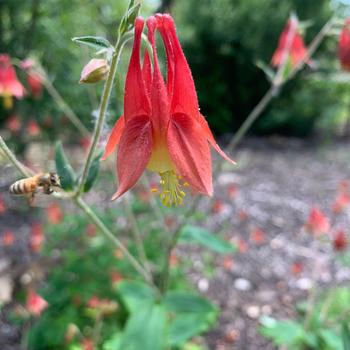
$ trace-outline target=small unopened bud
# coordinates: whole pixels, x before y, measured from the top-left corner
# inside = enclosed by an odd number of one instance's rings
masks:
[[[107,61],[104,59],[93,59],[89,61],[89,62],[83,69],[81,74],[80,83],[95,83],[106,79],[110,68]]]

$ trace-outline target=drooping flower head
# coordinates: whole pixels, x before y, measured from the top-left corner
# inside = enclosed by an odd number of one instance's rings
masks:
[[[280,36],[277,48],[273,55],[271,62],[274,67],[278,67],[285,63],[284,60],[287,59],[287,63],[289,63],[293,68],[306,58],[307,54],[307,50],[304,43],[303,39],[299,32],[299,24],[298,20],[296,16],[291,16],[286,25],[283,31]]]
[[[342,69],[346,71],[350,71],[350,18],[348,19],[347,19],[339,37],[338,50],[338,54],[339,60],[341,64]]]
[[[209,144],[222,156],[227,160],[234,163],[217,145],[206,121],[199,111],[198,100],[192,75],[178,39],[174,22],[171,16],[158,14],[147,19],[148,38],[153,48],[153,66],[148,51],[144,53],[143,64],[141,68],[140,42],[144,24],[143,18],[139,17],[135,19],[135,31],[134,42],[125,84],[124,107],[124,113],[114,126],[107,143],[103,159],[112,153],[118,145],[117,162],[117,170],[119,181],[119,187],[112,199],[118,198],[133,186],[138,180],[146,168],[160,175],[161,192],[160,196],[163,204],[168,206],[181,204],[185,193],[183,189],[184,185],[188,185],[195,191],[205,195],[213,195],[212,182],[211,159]],[[159,67],[155,39],[156,30],[160,33],[164,45],[167,58],[167,77],[165,83]]]
[[[13,103],[12,100],[13,97],[20,99],[24,96],[25,90],[22,84],[18,81],[16,73],[14,68],[11,63],[9,55],[3,54],[0,57],[0,94],[3,98],[5,108],[10,109]]]

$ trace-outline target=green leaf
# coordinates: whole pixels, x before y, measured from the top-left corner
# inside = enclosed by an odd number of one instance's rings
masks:
[[[185,292],[179,291],[169,291],[165,296],[163,300],[163,304],[167,309],[169,311],[176,313],[198,313],[202,314],[215,313],[217,312],[217,308],[206,299],[199,295],[192,293]]]
[[[236,252],[237,248],[230,243],[216,236],[210,232],[203,228],[195,226],[189,225],[184,226],[180,235],[180,242],[189,243],[197,243],[202,245],[218,253],[223,254],[227,254]]]
[[[92,187],[98,175],[100,166],[100,159],[102,155],[103,152],[101,151],[93,160],[90,167],[89,171],[83,190],[84,192],[88,192]]]
[[[132,313],[126,325],[122,338],[119,350],[161,350],[165,349],[166,319],[165,311],[162,306],[156,305],[144,304]]]
[[[116,289],[119,295],[130,313],[137,311],[145,305],[152,304],[155,300],[156,295],[153,289],[146,284],[141,282],[135,281],[122,281],[116,285]]]
[[[296,322],[290,321],[279,321],[267,316],[263,316],[265,317],[261,317],[260,322],[263,326],[259,329],[263,336],[273,340],[277,345],[293,346],[303,341],[304,334],[304,330],[302,325]]]
[[[58,174],[61,178],[61,185],[64,190],[68,191],[73,189],[75,185],[76,181],[76,176],[73,169],[68,160],[63,149],[61,142],[57,142],[56,145],[55,150],[55,154],[56,170]]]
[[[140,8],[141,8],[141,4],[142,3],[138,2],[134,5],[134,1],[130,1],[128,9],[126,13],[122,19],[120,24],[119,29],[120,34],[123,34],[132,29],[136,18],[138,16]]]
[[[111,48],[112,46],[108,40],[102,37],[90,36],[83,36],[81,37],[76,37],[72,38],[72,41],[81,44],[91,47],[97,50],[106,49]]]
[[[257,60],[255,63],[256,66],[262,70],[265,74],[269,82],[271,82],[274,80],[275,76],[275,72],[270,66],[266,64],[261,60]]]
[[[326,350],[327,349],[338,350],[346,350],[345,346],[344,348],[343,345],[342,340],[339,336],[338,334],[331,330],[327,329],[321,329],[319,332],[320,336],[324,342],[327,346]]]
[[[199,334],[209,329],[215,322],[217,318],[217,308],[204,298],[197,294],[180,291],[171,291],[166,294],[163,300],[163,304],[167,311],[175,314],[175,318],[172,321],[169,328],[169,337],[171,345],[177,346],[181,346],[188,340],[194,336]]]
[[[186,341],[197,335],[206,331],[211,327],[212,323],[200,314],[182,314],[177,316],[172,321],[169,327],[169,339],[170,345],[179,347],[183,345]]]
[[[121,333],[115,333],[111,338],[104,342],[102,346],[102,350],[115,350],[119,348],[121,343]]]
[[[350,350],[350,334],[348,325],[345,323],[343,323],[342,328],[342,337],[343,349],[346,350]]]

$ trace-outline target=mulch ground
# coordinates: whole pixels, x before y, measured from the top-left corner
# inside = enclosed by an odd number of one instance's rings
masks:
[[[222,309],[219,325],[205,337],[210,349],[220,350],[237,349],[243,350],[276,349],[273,345],[258,333],[259,318],[264,315],[280,318],[293,317],[295,303],[307,297],[309,289],[317,285],[327,286],[345,284],[350,280],[350,270],[337,262],[331,245],[316,239],[302,229],[311,207],[316,205],[326,213],[337,227],[349,228],[349,218],[346,212],[336,217],[331,210],[340,180],[350,180],[350,142],[340,142],[323,145],[315,141],[302,141],[290,139],[276,138],[272,139],[250,139],[233,155],[238,164],[236,168],[229,167],[220,174],[216,180],[214,205],[210,207],[211,212],[202,224],[239,244],[241,250],[232,257],[215,256],[213,273],[204,273],[203,251],[196,250],[190,251],[193,263],[189,276],[198,289],[217,303]],[[23,210],[18,210],[16,203],[5,193],[12,174],[10,169],[6,168],[0,180],[0,188],[9,207],[0,217],[0,240],[6,231],[11,230],[17,235],[16,245],[10,248],[0,247],[0,263],[9,266],[14,275],[4,283],[18,284],[20,280],[21,266],[28,264],[34,257],[28,252],[27,241],[29,224],[33,219]],[[6,308],[0,311],[0,350],[19,350],[20,330],[6,319]],[[203,203],[203,210],[207,209]]]

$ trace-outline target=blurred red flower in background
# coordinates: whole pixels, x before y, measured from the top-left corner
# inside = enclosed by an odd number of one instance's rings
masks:
[[[333,244],[333,246],[334,250],[339,251],[343,251],[347,248],[348,242],[346,234],[344,230],[340,229],[334,233]]]
[[[252,241],[258,244],[263,244],[266,239],[266,235],[264,231],[260,228],[254,228],[251,232],[250,237]]]
[[[26,308],[31,314],[35,316],[39,316],[48,306],[49,305],[45,299],[44,299],[32,289],[29,289],[27,293],[26,304]]]
[[[29,135],[33,137],[37,136],[39,135],[41,131],[39,126],[37,122],[34,120],[30,120],[27,125],[26,130]]]
[[[11,131],[13,133],[17,133],[21,128],[21,122],[18,116],[14,114],[15,115],[12,115],[7,119],[6,124],[5,123],[7,129]]]
[[[63,218],[63,213],[60,207],[57,203],[52,203],[48,206],[47,211],[47,216],[49,223],[53,224],[57,224],[61,222]]]
[[[124,114],[116,123],[108,140],[103,158],[111,154],[118,144],[117,167],[119,182],[119,187],[112,199],[117,198],[133,187],[147,167],[151,171],[157,172],[161,177],[161,182],[162,191],[160,195],[163,206],[181,205],[184,195],[182,178],[197,192],[207,195],[212,195],[212,185],[211,160],[209,144],[228,161],[233,162],[222,151],[217,144],[204,117],[200,114],[194,82],[188,65],[177,36],[174,22],[170,15],[155,15],[147,19],[148,37],[153,49],[153,74],[149,55],[146,50],[142,69],[140,63],[141,36],[145,21],[139,16],[135,22],[135,32],[133,48],[125,83]],[[165,84],[159,67],[154,35],[157,28],[160,33],[165,46],[167,60],[167,83]]]
[[[0,195],[0,215],[4,213],[6,210],[5,202],[1,194]]]
[[[40,75],[38,73],[34,72],[28,72],[27,77],[27,82],[31,93],[35,98],[39,98],[42,96],[43,86],[42,79]]]
[[[33,223],[31,227],[29,242],[29,246],[31,250],[35,253],[41,252],[40,251],[43,243],[45,239],[45,238],[42,225],[39,223]]]
[[[341,32],[339,37],[338,48],[338,56],[342,69],[348,71],[350,70],[350,19],[346,19],[345,24]]]
[[[344,210],[345,208],[349,206],[350,202],[350,195],[346,193],[340,193],[336,198],[336,199],[332,206],[332,210],[333,212],[338,214]]]
[[[15,97],[20,99],[25,95],[25,90],[22,84],[18,81],[15,69],[14,68],[11,63],[10,57],[3,53],[0,57],[0,96],[2,96],[4,100],[4,108],[8,109],[12,108],[13,102],[12,98]]]
[[[315,207],[313,207],[310,212],[307,221],[305,225],[305,229],[309,232],[317,236],[321,235],[328,232],[330,229],[330,222],[328,218],[319,208]]]
[[[3,246],[5,246],[9,247],[13,245],[15,241],[15,234],[11,231],[5,231],[2,236],[2,237],[1,241]]]
[[[302,36],[300,35],[298,26],[299,26],[298,20],[296,16],[292,16],[288,21],[283,31],[280,36],[277,48],[273,55],[271,62],[273,66],[278,67],[285,63],[284,61],[286,58],[286,64],[290,63],[292,67],[294,67],[304,60],[307,56],[307,50],[304,43]]]

